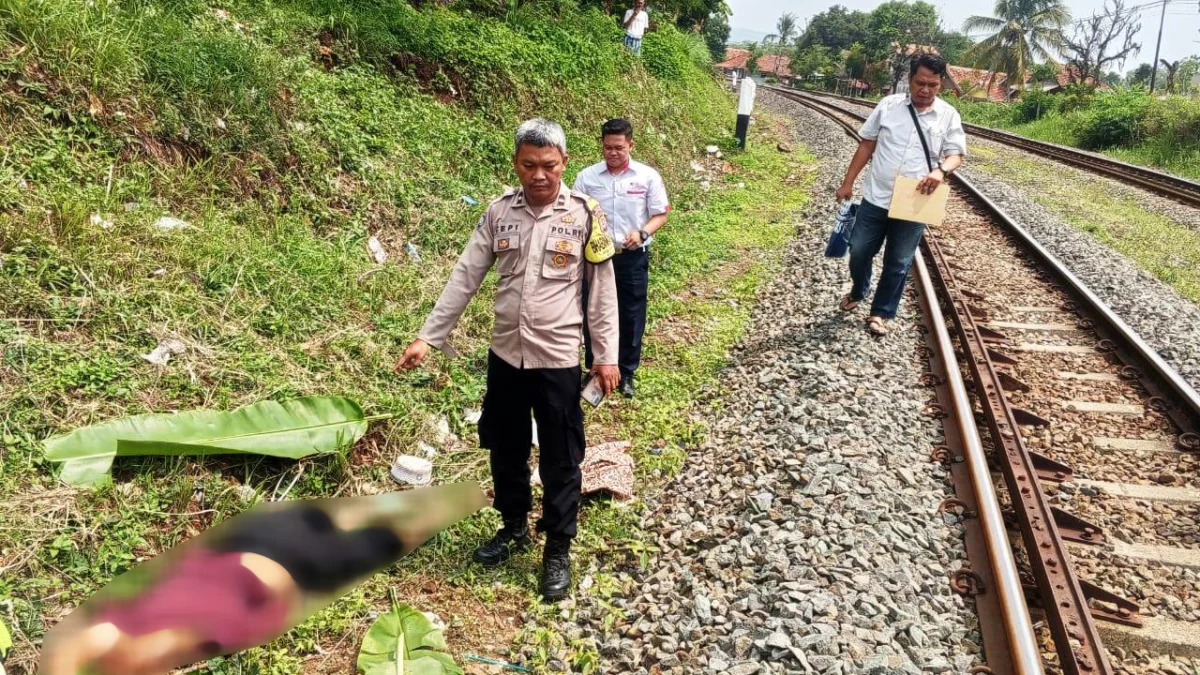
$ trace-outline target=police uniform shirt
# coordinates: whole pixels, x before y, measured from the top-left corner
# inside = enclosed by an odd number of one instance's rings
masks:
[[[501,359],[516,368],[564,368],[578,366],[583,320],[582,294],[585,278],[589,289],[588,306],[589,328],[596,364],[617,364],[618,335],[616,285],[611,259],[598,263],[587,262],[584,253],[594,227],[609,235],[604,212],[596,203],[561,183],[557,199],[537,214],[530,208],[521,189],[511,190],[490,204],[454,268],[449,281],[420,332],[419,338],[440,350],[493,263],[500,277],[495,298],[495,321],[491,349]]]

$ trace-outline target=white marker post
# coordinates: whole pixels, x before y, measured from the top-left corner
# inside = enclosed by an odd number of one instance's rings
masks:
[[[756,83],[751,77],[745,77],[742,81],[739,97],[736,128],[735,133],[739,142],[739,147],[745,149],[747,134],[756,93]]]
[[[729,74],[730,76],[730,86],[731,90],[737,90],[738,80],[738,74],[736,70],[731,70]]]

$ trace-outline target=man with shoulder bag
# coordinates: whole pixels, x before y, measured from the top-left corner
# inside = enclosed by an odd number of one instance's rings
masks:
[[[888,217],[899,176],[920,180],[915,190],[925,195],[932,194],[961,163],[966,151],[966,137],[959,114],[951,105],[937,97],[947,72],[947,64],[939,55],[922,53],[915,56],[910,64],[909,93],[894,94],[881,100],[859,131],[861,140],[836,196],[839,202],[852,198],[855,179],[869,161],[871,166],[864,184],[863,196],[851,235],[849,267],[853,283],[851,291],[838,304],[843,311],[852,311],[863,301],[871,289],[873,258],[883,249],[883,262],[868,321],[868,329],[873,335],[882,336],[888,332],[888,322],[895,317],[916,249],[926,226],[922,223]]]

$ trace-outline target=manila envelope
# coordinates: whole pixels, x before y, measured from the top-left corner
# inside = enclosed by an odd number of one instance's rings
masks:
[[[918,179],[900,176],[896,180],[888,215],[891,218],[920,222],[938,227],[944,218],[949,192],[949,185],[944,181],[932,194],[926,195],[917,191]]]

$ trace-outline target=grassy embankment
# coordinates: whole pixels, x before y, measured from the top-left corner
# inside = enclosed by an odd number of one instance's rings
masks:
[[[591,439],[631,438],[643,492],[683,466],[686,449],[703,431],[703,421],[690,415],[697,392],[711,385],[726,350],[745,328],[751,299],[790,232],[788,216],[804,201],[807,157],[774,150],[775,125],[759,125],[749,152],[730,151],[731,103],[708,76],[696,45],[668,28],[647,36],[640,61],[619,49],[616,22],[593,11],[520,9],[498,17],[478,7],[416,9],[394,0],[226,0],[222,3],[0,0],[0,493],[0,598],[18,645],[9,670],[30,672],[40,636],[59,616],[123,570],[295,483],[287,497],[347,496],[393,489],[386,470],[393,457],[427,441],[439,446],[435,475],[440,481],[486,477],[486,462],[462,413],[481,401],[493,279],[465,315],[456,336],[460,359],[435,358],[422,373],[398,379],[389,368],[424,319],[487,198],[515,180],[507,166],[512,128],[533,113],[556,118],[567,126],[576,170],[598,155],[597,125],[615,113],[632,117],[640,130],[637,154],[663,170],[677,207],[654,257],[651,332],[641,395],[635,403],[617,401],[588,416]],[[536,553],[492,573],[468,565],[469,551],[497,525],[490,513],[468,520],[269,647],[210,662],[202,673],[346,672],[372,611],[386,607],[386,587],[399,588],[403,600],[444,617],[454,653],[484,652],[520,641],[539,643],[542,662],[559,657],[586,671],[596,660],[595,647],[564,636],[558,610],[539,609],[531,626],[512,621],[535,601]],[[123,415],[203,407],[230,408],[266,398],[314,393],[350,395],[373,413],[396,413],[344,456],[292,462],[211,458],[119,460],[111,487],[90,491],[64,488],[41,457],[40,440],[56,432]],[[644,559],[635,510],[598,499],[586,503],[577,568],[597,595],[612,591],[612,568]],[[705,192],[688,166],[716,141],[731,155]],[[139,358],[168,336],[189,347],[162,369]],[[385,265],[374,264],[365,247],[374,234],[393,255]],[[183,218],[191,227],[162,232],[151,225],[163,213]],[[441,418],[462,438],[437,438]],[[421,263],[403,254],[409,242],[420,248]]]
[[[952,101],[961,112],[965,121],[1014,132],[1035,139],[1100,152],[1122,161],[1158,169],[1193,179],[1200,179],[1200,99],[1177,96],[1153,98],[1140,89],[1108,92],[1043,95],[1039,94],[1027,95],[1026,100],[1008,104],[960,100]]]

